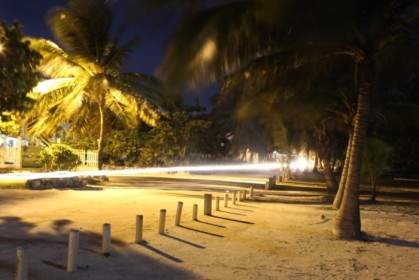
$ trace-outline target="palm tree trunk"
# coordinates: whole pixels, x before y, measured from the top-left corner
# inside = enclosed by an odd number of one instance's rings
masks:
[[[312,172],[317,173],[318,171],[318,153],[316,149],[315,154],[315,159],[313,168]]]
[[[339,184],[338,191],[333,202],[333,204],[332,208],[336,210],[340,208],[343,196],[346,186],[347,179],[351,152],[353,134],[352,131],[349,133],[349,137],[346,152],[344,164]]]
[[[329,194],[330,200],[328,201],[332,201],[333,197],[333,195],[337,192],[338,186],[336,180],[333,175],[333,172],[331,167],[330,160],[329,158],[324,158],[326,159],[323,159],[324,172],[324,176],[326,183],[327,190]]]
[[[361,225],[359,203],[359,192],[362,157],[363,148],[365,143],[368,123],[368,119],[371,99],[373,70],[372,59],[365,59],[361,69],[361,76],[360,89],[358,98],[357,111],[355,118],[352,146],[347,179],[347,184],[343,196],[341,207],[340,207],[334,224],[333,235],[339,238],[351,238],[349,239],[359,238],[361,233]]]
[[[371,180],[372,190],[371,201],[374,202],[376,201],[377,191],[377,187],[376,180],[375,176],[372,176]]]
[[[100,98],[99,103],[100,125],[100,132],[98,142],[98,160],[97,158],[98,166],[98,170],[102,170],[103,164],[103,154],[105,143],[105,136],[104,138],[105,132],[105,112],[104,114],[105,106],[105,98],[103,95],[98,98]]]

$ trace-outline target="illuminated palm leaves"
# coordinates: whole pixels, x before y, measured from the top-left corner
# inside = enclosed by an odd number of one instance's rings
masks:
[[[158,107],[161,89],[160,82],[150,75],[138,73],[119,73],[120,69],[126,59],[128,53],[137,41],[136,37],[120,44],[121,33],[115,39],[111,39],[111,28],[113,20],[113,15],[108,1],[95,0],[91,1],[75,0],[69,2],[68,8],[59,7],[51,9],[48,13],[48,22],[57,40],[63,48],[50,41],[42,39],[31,39],[33,48],[37,50],[44,56],[39,69],[46,79],[33,89],[32,95],[36,100],[36,105],[28,117],[33,122],[29,130],[36,136],[49,135],[63,123],[70,123],[70,131],[82,133],[88,129],[98,131],[99,147],[99,158],[103,150],[106,133],[114,120],[121,121],[130,127],[134,127],[141,121],[153,126],[159,114]]]

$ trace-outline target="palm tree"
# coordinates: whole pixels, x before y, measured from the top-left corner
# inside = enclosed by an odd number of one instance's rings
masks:
[[[49,135],[63,123],[70,123],[70,131],[91,130],[99,131],[98,140],[98,168],[101,169],[103,164],[102,157],[107,134],[110,129],[112,120],[122,120],[130,127],[135,127],[140,120],[153,126],[158,116],[157,106],[161,89],[160,82],[149,74],[119,72],[129,52],[138,41],[135,37],[124,43],[120,43],[122,33],[112,41],[111,30],[114,17],[108,1],[96,0],[92,1],[72,0],[67,8],[59,7],[51,9],[47,14],[48,22],[57,41],[64,47],[62,48],[47,39],[32,39],[32,47],[43,55],[43,59],[39,68],[45,78],[33,91],[33,96],[37,102],[28,117],[32,122],[30,130],[34,135]]]
[[[345,56],[352,61],[357,72],[356,90],[358,97],[350,144],[346,182],[341,205],[334,225],[333,234],[340,238],[360,238],[361,228],[359,206],[359,188],[363,146],[365,142],[372,93],[376,93],[377,68],[382,66],[388,56],[393,57],[400,46],[409,42],[415,35],[409,31],[409,23],[418,19],[418,4],[416,0],[396,1],[362,1],[344,0],[340,1],[326,0],[320,2],[306,1],[282,1],[256,0],[252,1],[227,1],[227,3],[209,8],[189,17],[175,35],[175,40],[171,43],[160,72],[171,82],[187,81],[190,85],[202,81],[215,81],[224,75],[261,61],[254,75],[244,74],[254,80],[253,87],[263,88],[271,84],[271,88],[281,85],[282,74],[291,69],[297,68],[307,61],[320,63]]]

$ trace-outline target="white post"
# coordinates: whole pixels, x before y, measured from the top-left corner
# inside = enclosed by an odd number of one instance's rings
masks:
[[[216,210],[219,211],[219,205],[220,197],[216,197]]]
[[[161,209],[160,212],[159,229],[158,233],[162,235],[166,234],[165,233],[164,231],[165,227],[166,214],[166,210],[165,209]]]
[[[111,240],[111,226],[109,223],[105,223],[104,225],[103,223],[103,230],[102,249],[102,254],[105,256],[110,256]]]
[[[193,206],[193,212],[192,219],[193,221],[197,221],[197,218],[198,206],[199,205],[195,204]]]
[[[22,167],[23,156],[22,153],[22,137],[20,136],[17,137],[17,142],[16,159],[15,166],[17,169],[21,169]]]
[[[68,256],[67,261],[67,270],[68,272],[72,272],[76,270],[77,266],[77,260],[79,248],[79,235],[81,233],[77,230],[73,229],[70,231],[69,240]]]
[[[16,280],[27,280],[28,278],[28,263],[27,246],[25,245],[23,246],[19,246],[17,249],[17,263]]]
[[[236,198],[237,200],[236,196],[237,194],[235,190],[233,193],[233,200],[232,198],[233,202],[233,205],[236,205]]]
[[[253,196],[253,187],[250,187],[250,194],[249,195],[251,199]]]
[[[227,208],[228,206],[228,193],[225,193],[224,196],[224,207]]]
[[[143,215],[137,215],[136,218],[136,236],[135,241],[136,243],[140,243],[142,242],[143,224]]]
[[[204,215],[208,215],[211,216],[212,212],[212,194],[204,194]]]
[[[178,202],[177,211],[176,210],[175,226],[179,226],[180,224],[181,214],[182,212],[183,202]]]

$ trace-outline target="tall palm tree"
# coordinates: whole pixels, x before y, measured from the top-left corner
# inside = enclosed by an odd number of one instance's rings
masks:
[[[257,70],[253,76],[246,72],[242,73],[254,80],[253,86],[265,87],[281,85],[281,75],[289,69],[297,68],[307,61],[314,61],[318,63],[344,56],[350,59],[357,70],[358,81],[356,90],[358,97],[353,131],[351,137],[348,162],[349,164],[342,202],[334,225],[333,234],[340,238],[359,238],[361,231],[359,204],[359,188],[363,146],[365,142],[372,93],[376,93],[377,69],[382,66],[388,56],[395,56],[395,51],[402,45],[418,39],[409,29],[409,23],[418,19],[418,3],[414,0],[396,1],[390,0],[382,1],[376,0],[368,1],[340,0],[309,1],[265,0],[244,1],[236,0],[212,7],[189,17],[175,35],[175,40],[171,43],[160,72],[171,82],[186,81],[191,84],[202,81],[215,81],[224,75],[258,61],[266,61]]]
[[[98,168],[101,169],[103,164],[102,157],[106,138],[112,119],[122,120],[130,127],[135,127],[141,119],[152,126],[158,117],[158,110],[159,94],[161,90],[160,82],[151,75],[138,73],[129,73],[119,72],[128,54],[138,41],[135,37],[121,44],[122,32],[112,40],[111,31],[114,18],[109,1],[101,0],[86,1],[82,0],[71,0],[67,8],[61,7],[52,8],[47,15],[48,23],[56,39],[63,48],[49,40],[41,39],[32,39],[32,47],[43,55],[43,59],[39,68],[46,79],[33,89],[33,96],[37,102],[28,117],[32,122],[30,130],[34,135],[49,135],[63,123],[70,123],[70,131],[93,130],[98,131]]]

